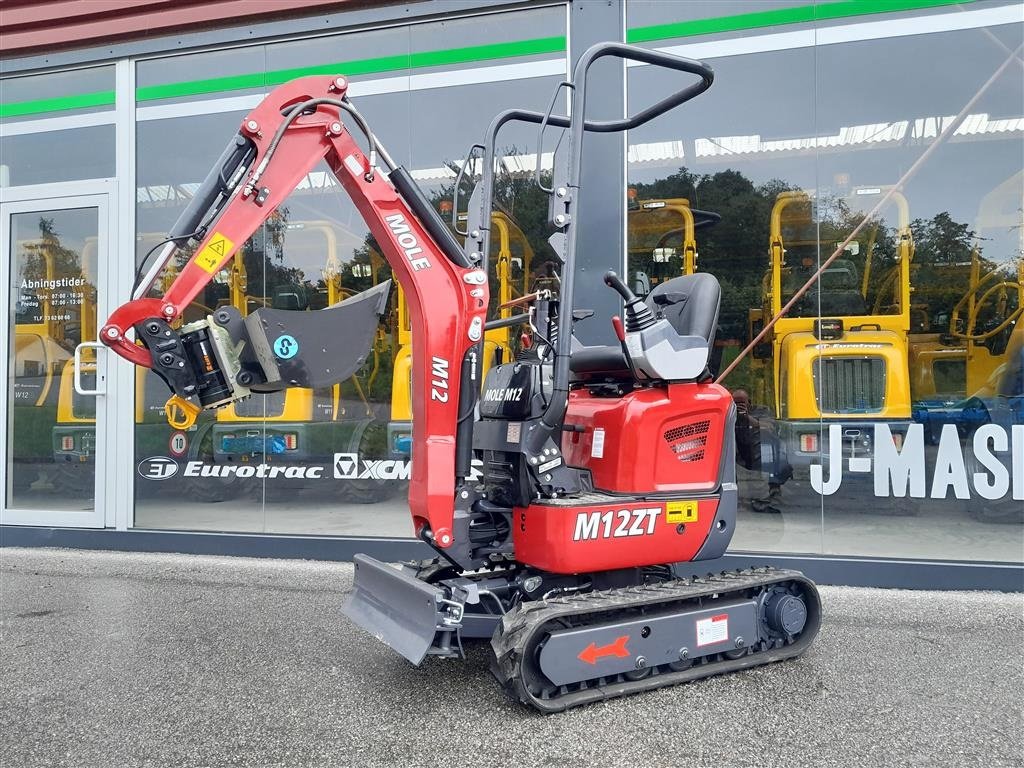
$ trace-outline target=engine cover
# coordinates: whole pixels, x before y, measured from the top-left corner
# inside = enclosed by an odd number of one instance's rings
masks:
[[[715,383],[688,383],[636,389],[622,396],[602,396],[602,388],[573,390],[570,395],[561,448],[567,464],[591,471],[595,492],[514,505],[512,526],[517,561],[554,573],[582,573],[676,562],[713,559],[725,552],[735,525],[737,490],[735,482],[735,410],[730,392]]]
[[[731,536],[731,524],[735,514],[735,492],[722,499],[716,494],[673,500],[649,500],[615,497],[603,494],[589,494],[581,498],[570,498],[531,503],[527,508],[514,508],[513,529],[516,559],[520,562],[545,571],[564,574],[593,572],[695,560],[712,531]],[[729,530],[716,531],[719,519],[726,521]]]
[[[571,391],[565,422],[572,430],[563,434],[562,449],[568,465],[591,470],[594,488],[602,492],[643,497],[653,494],[702,493],[717,490],[723,481],[731,480],[733,472],[735,415],[732,397],[722,386],[711,383],[687,383],[637,389],[621,397],[594,396],[586,388]]]

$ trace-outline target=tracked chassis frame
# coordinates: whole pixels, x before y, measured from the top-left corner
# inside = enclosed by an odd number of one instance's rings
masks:
[[[820,627],[821,605],[816,586],[799,572],[760,568],[600,592],[594,592],[523,604],[502,619],[490,643],[494,653],[493,673],[510,696],[547,714],[582,705],[797,657],[812,643]],[[727,632],[724,642],[688,644],[705,621],[713,628],[725,614],[731,617],[724,622],[739,621],[752,635]],[[601,653],[603,647],[609,652],[591,663],[579,657]],[[569,645],[583,649],[574,661],[566,650]],[[801,621],[797,604],[788,600],[797,600],[805,612]],[[559,683],[551,680],[551,673],[559,675]],[[618,664],[601,664],[606,657]],[[552,645],[561,640],[561,649]]]

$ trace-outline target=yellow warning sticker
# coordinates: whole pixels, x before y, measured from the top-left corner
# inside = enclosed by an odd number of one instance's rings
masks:
[[[230,252],[234,245],[232,241],[220,233],[215,232],[209,242],[199,253],[195,259],[195,264],[204,270],[211,274],[215,272],[226,254]]]
[[[695,501],[677,501],[675,502],[667,502],[665,510],[666,518],[666,522],[670,524],[689,523],[696,523],[698,520],[698,503]]]

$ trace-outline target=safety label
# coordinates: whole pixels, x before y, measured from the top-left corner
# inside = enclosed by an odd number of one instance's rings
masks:
[[[279,358],[284,359],[289,359],[295,356],[300,348],[297,341],[292,335],[282,335],[275,340],[273,347],[275,355]]]
[[[702,646],[718,643],[728,639],[728,614],[721,614],[696,621],[697,645]]]
[[[561,464],[561,458],[557,458],[540,465],[539,464],[538,471],[544,473],[549,472]]]
[[[605,430],[601,428],[594,429],[591,451],[591,457],[596,458],[603,458],[605,439]]]
[[[695,501],[677,501],[673,502],[667,502],[665,508],[666,522],[670,524],[679,524],[694,523],[698,521],[698,503]]]
[[[233,246],[233,242],[222,234],[215,232],[208,244],[199,252],[195,259],[195,263],[201,268],[211,274],[217,271],[218,266],[223,259],[226,253],[230,252]]]

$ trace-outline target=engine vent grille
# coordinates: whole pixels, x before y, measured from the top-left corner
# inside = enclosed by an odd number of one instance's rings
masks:
[[[885,403],[886,373],[885,359],[879,357],[865,357],[861,358],[847,357],[818,358],[813,366],[815,389],[819,410],[823,414],[857,414],[883,411]]]
[[[702,420],[667,430],[664,434],[664,438],[679,461],[686,463],[702,461],[705,457],[705,449],[711,424],[710,420]]]

